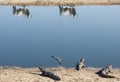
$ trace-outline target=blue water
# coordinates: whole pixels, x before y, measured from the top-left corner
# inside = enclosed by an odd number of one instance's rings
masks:
[[[18,16],[13,14],[13,10],[12,6],[1,6],[0,9],[0,66],[11,66],[32,67],[36,67],[41,66],[45,67],[52,66],[58,66],[58,64],[55,60],[50,57],[51,55],[55,55],[61,58],[62,60],[62,65],[66,67],[72,67],[76,65],[80,58],[85,58],[85,62],[86,66],[102,67],[103,66],[111,64],[115,67],[120,67],[120,6],[78,6],[74,7],[76,11],[76,15],[74,16],[70,15],[68,16],[64,15],[60,15],[59,7],[55,6],[50,7],[42,6],[28,6],[25,8],[29,9],[30,14],[29,17],[25,16]],[[21,6],[17,6],[17,8],[24,8]]]

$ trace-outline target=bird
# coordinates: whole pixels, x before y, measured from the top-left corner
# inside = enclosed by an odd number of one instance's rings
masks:
[[[80,69],[85,67],[85,64],[84,63],[85,59],[83,57],[81,60],[80,58],[80,62],[76,64],[76,70],[80,70]]]
[[[40,67],[39,66],[39,70],[43,73],[39,75],[43,76],[48,77],[54,80],[59,81],[61,80],[61,78],[53,73],[49,71],[47,71],[44,69]]]
[[[111,75],[112,71],[112,65],[110,65],[106,66],[105,68],[103,68],[97,72],[95,73],[102,77],[107,78],[115,78],[115,76]]]
[[[53,55],[51,57],[55,59],[60,65],[62,64],[61,61],[62,60],[58,57]]]

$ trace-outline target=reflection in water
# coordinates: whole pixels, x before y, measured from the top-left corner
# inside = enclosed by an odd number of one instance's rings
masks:
[[[71,6],[67,6],[63,7],[64,6],[59,6],[60,14],[61,15],[66,15],[69,16],[67,15],[72,16],[74,17],[77,16],[76,9],[75,8]]]
[[[76,17],[77,15],[76,9],[72,6],[59,6],[59,9],[60,15],[67,16],[71,16]],[[31,16],[29,10],[30,9],[28,9],[24,6],[21,8],[16,8],[16,6],[13,6],[13,15],[20,16],[24,16],[28,18],[32,17]]]
[[[13,15],[22,16],[26,16],[24,17],[30,18],[31,16],[29,11],[24,5],[23,8],[18,8],[17,10],[16,6],[13,6]]]
[[[0,27],[0,66],[7,66],[5,65],[12,66],[33,67],[41,66],[43,67],[52,66],[56,66],[56,62],[52,61],[50,58],[51,54],[55,54],[59,57],[62,58],[63,62],[62,66],[75,66],[76,63],[79,58],[84,58],[88,61],[85,62],[90,66],[102,66],[110,64],[110,63],[117,67],[120,67],[120,64],[117,62],[120,62],[120,37],[119,39],[120,33],[120,6],[81,6],[83,7],[78,6],[74,6],[73,10],[77,9],[77,13],[75,12],[70,16],[59,16],[59,10],[61,11],[61,15],[63,11],[66,6],[61,7],[57,6],[53,7],[31,6],[30,7],[26,6],[30,11],[27,16],[31,15],[31,13],[35,17],[29,20],[22,19],[18,17],[17,18],[12,16],[13,15],[17,15],[18,10],[25,10],[25,8],[21,6],[17,6],[12,8],[11,6],[1,6],[0,9],[3,12],[0,12],[0,22],[1,20]],[[78,14],[81,18],[77,20],[72,17],[74,16],[78,18],[77,16]],[[66,9],[66,10],[70,10],[68,5]],[[12,15],[10,15],[11,13],[11,9],[13,14]],[[97,18],[92,18],[95,17]]]

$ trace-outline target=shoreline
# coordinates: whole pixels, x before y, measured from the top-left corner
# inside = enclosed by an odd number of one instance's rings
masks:
[[[27,6],[71,6],[86,5],[120,5],[120,0],[74,0],[74,3],[73,0],[0,0],[0,5],[12,5]]]
[[[61,79],[62,80],[58,81],[57,82],[120,82],[120,68],[113,68],[112,72],[113,74],[116,78],[104,78],[97,75],[96,72],[97,72],[102,68],[98,68],[90,67],[84,68],[78,71],[74,69],[76,68],[70,67],[72,68],[58,67],[49,67],[51,68],[47,67],[49,68],[44,68],[47,70],[54,73],[55,74],[61,78]],[[53,79],[46,77],[40,76],[41,73],[39,69],[35,67],[36,68],[28,68],[14,67],[16,66],[12,67],[4,67],[0,66],[0,82],[56,82],[56,81],[54,81]]]

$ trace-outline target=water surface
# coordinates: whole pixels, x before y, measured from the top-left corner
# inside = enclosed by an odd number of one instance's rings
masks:
[[[14,13],[18,12],[17,9],[21,10],[24,8],[21,6],[16,6],[16,12],[12,6],[1,6],[0,9],[0,62],[0,66],[14,66],[31,67],[44,66],[42,67],[54,66],[58,66],[58,64],[55,60],[50,57],[51,55],[55,55],[61,58],[62,58],[62,62],[63,66],[70,67],[71,67],[75,66],[76,62],[78,62],[80,58],[86,58],[85,62],[87,66],[91,66],[100,67],[111,64],[115,67],[120,67],[120,29],[120,6],[76,6],[70,14],[69,15],[70,11],[66,13],[61,13],[60,15],[60,8],[56,6],[49,7],[43,6],[27,6],[28,11],[27,12],[23,17],[21,13],[19,15]]]

